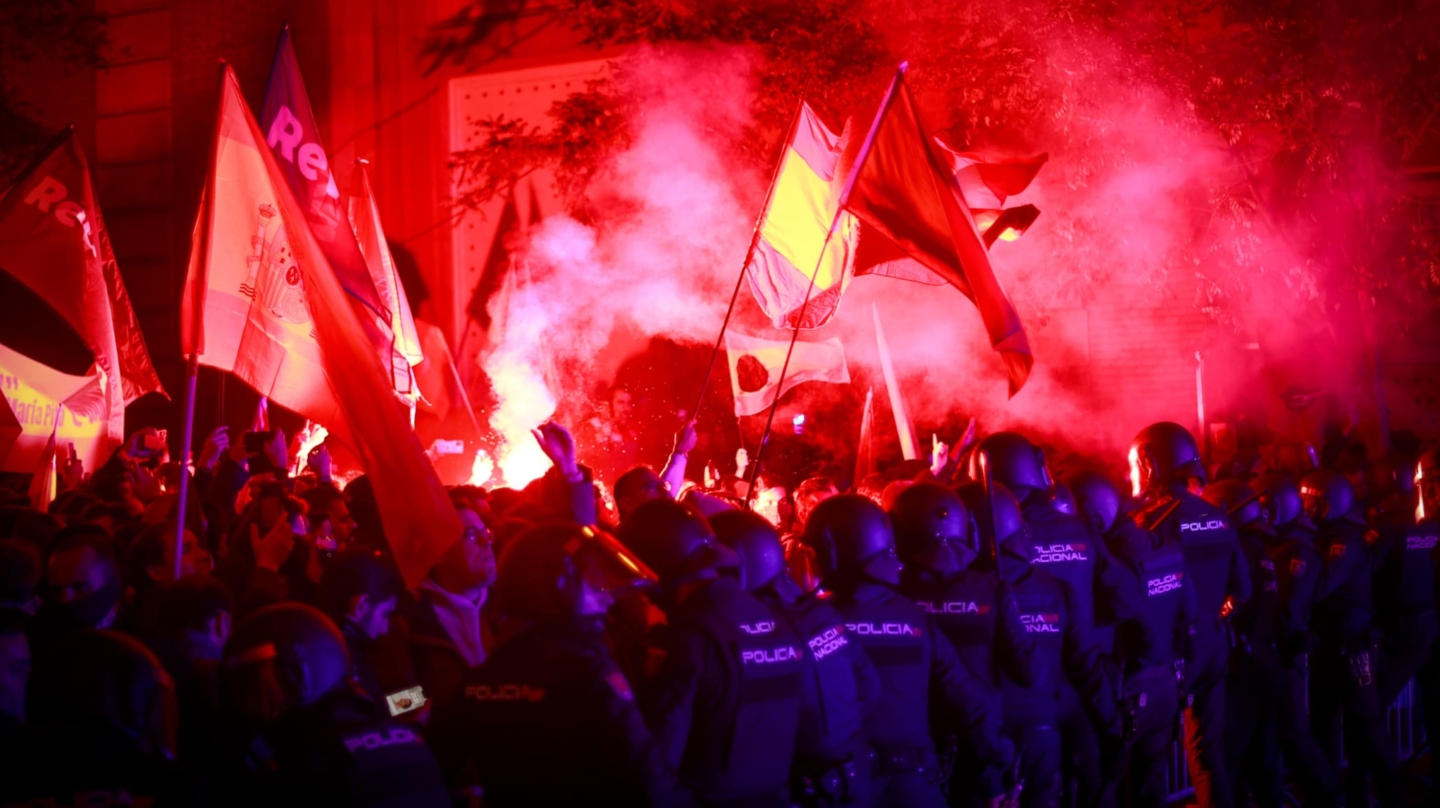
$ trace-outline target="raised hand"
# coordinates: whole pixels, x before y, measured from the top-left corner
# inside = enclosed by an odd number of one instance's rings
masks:
[[[544,452],[566,478],[575,478],[579,473],[573,436],[565,427],[552,421],[541,425],[530,431]]]

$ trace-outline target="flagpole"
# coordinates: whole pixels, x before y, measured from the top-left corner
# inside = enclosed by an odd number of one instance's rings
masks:
[[[718,335],[694,406],[689,415],[690,420],[697,419],[710,380],[741,289],[750,264],[759,243],[769,206],[774,194],[776,183],[784,163],[785,154],[797,131],[804,104],[803,95],[801,103],[797,106],[787,133],[781,144],[781,153],[775,163],[765,200],[752,232],[752,238],[734,287],[720,331]]]
[[[753,499],[762,463],[763,454],[772,430],[775,413],[784,390],[783,385],[800,329],[805,317],[821,264],[824,260],[826,250],[841,222],[844,209],[859,174],[872,148],[880,124],[894,97],[900,81],[908,66],[908,62],[903,62],[898,68],[886,93],[852,167],[849,172],[836,205],[836,211],[811,274],[809,283],[799,312],[779,378],[776,384],[776,394],[770,406],[765,427],[754,457],[744,506],[748,509]]]
[[[176,524],[172,573],[176,581],[181,577],[186,514],[191,477],[189,462],[193,437],[199,357],[204,339],[203,316],[204,298],[208,277],[208,249],[214,214],[214,196],[218,154],[218,144],[224,121],[224,95],[226,87],[228,64],[221,58],[219,66],[216,121],[210,149],[206,183],[201,195],[199,215],[207,217],[198,234],[206,246],[200,253],[200,276],[194,290],[200,299],[192,302],[192,314],[197,321],[191,324],[192,336],[191,352],[187,364],[187,390],[181,451],[180,482],[177,501],[174,509]],[[222,412],[224,387],[222,382]]]
[[[187,389],[182,441],[180,455],[180,480],[176,508],[176,532],[174,542],[173,578],[179,580],[182,574],[182,557],[185,527],[186,509],[191,478],[189,463],[191,453],[190,448],[193,437],[198,371],[198,355],[192,354],[188,362],[187,375]]]

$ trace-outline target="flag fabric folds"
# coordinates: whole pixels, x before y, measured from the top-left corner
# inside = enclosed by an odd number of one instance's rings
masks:
[[[837,163],[841,155],[841,139],[829,130],[807,104],[802,104],[795,127],[782,159],[766,210],[762,216],[760,238],[745,273],[757,302],[776,328],[796,328],[801,309],[805,308],[804,322],[798,322],[800,328],[817,328],[828,322],[838,307],[840,298],[850,281],[856,231],[853,219],[843,214],[840,229],[826,245],[826,237],[836,216],[837,193],[834,184]],[[811,294],[808,307],[804,305],[807,291]],[[810,289],[812,273],[815,287]]]
[[[94,355],[104,395],[105,452],[124,441],[124,406],[148,392],[164,393],[151,361],[114,257],[83,152],[73,130],[67,128],[0,201],[0,268],[31,289],[73,327]]]
[[[977,305],[993,346],[1004,361],[1012,396],[1022,388],[1034,363],[1022,323],[996,278],[974,217],[961,192],[951,166],[924,131],[901,70],[877,113],[871,136],[864,143],[848,145],[838,167],[853,187],[843,205],[862,222],[862,231],[877,233],[905,254],[965,294]],[[868,153],[860,153],[868,143]]]
[[[726,331],[725,339],[737,417],[763,412],[779,397],[803,382],[814,381],[848,384],[850,379],[841,342],[836,337],[818,342],[797,341],[781,386],[780,376],[790,342],[772,340]]]
[[[1013,241],[1034,223],[1040,212],[1033,204],[1005,208],[1006,199],[1025,190],[1048,160],[1048,154],[1016,158],[997,158],[973,152],[957,153],[936,137],[933,146],[954,175],[963,201],[970,210],[987,249],[997,240]],[[877,275],[933,285],[944,285],[948,282],[912,258],[874,229],[861,227],[857,243],[854,276]]]
[[[358,162],[353,179],[354,189],[350,198],[350,219],[380,300],[385,309],[383,317],[387,319],[395,353],[405,360],[403,365],[396,363],[395,372],[410,378],[395,378],[395,389],[410,391],[413,397],[419,395],[413,376],[413,368],[425,359],[422,342],[402,283],[384,235],[377,202],[370,184],[366,163]]]
[[[462,534],[459,520],[408,422],[407,413],[391,393],[391,380],[307,222],[305,209],[289,190],[283,173],[244,101],[232,70],[222,64],[220,103],[211,167],[196,224],[182,313],[182,348],[201,363],[234,373],[262,394],[320,424],[357,454],[374,487],[386,534],[399,567],[409,586],[419,585],[439,556]]]
[[[342,196],[320,136],[286,25],[277,48],[259,122],[287,184],[304,211],[306,220],[342,287],[355,302],[363,329],[392,376],[392,387],[400,398],[412,406],[416,394],[406,350],[419,347],[413,341],[405,345],[404,336],[393,333],[396,305],[394,285],[386,274],[387,251],[382,257],[375,248],[364,251],[355,228],[354,203]],[[377,214],[371,213],[366,232],[384,242]]]
[[[94,471],[107,459],[111,450],[107,439],[106,398],[97,371],[83,376],[65,374],[4,346],[0,346],[0,388],[6,401],[0,408],[9,411],[11,418],[0,418],[0,438],[13,434],[13,440],[8,446],[0,439],[0,458],[6,472],[29,473],[35,470],[48,440],[54,434],[62,444],[73,444],[87,471]],[[13,419],[15,425],[13,433],[4,425]],[[63,407],[63,417],[57,416]]]

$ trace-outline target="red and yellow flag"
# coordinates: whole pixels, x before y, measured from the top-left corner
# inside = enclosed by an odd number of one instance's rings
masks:
[[[800,328],[817,328],[828,322],[838,308],[840,298],[851,280],[856,227],[852,217],[843,213],[840,229],[826,245],[826,237],[836,216],[837,190],[832,186],[841,150],[840,138],[830,131],[807,104],[802,104],[794,132],[786,148],[761,225],[761,237],[745,272],[753,295],[776,328],[796,328],[802,306],[806,312]],[[810,294],[809,304],[805,305],[807,289]]]
[[[417,586],[446,548],[461,536],[460,521],[409,423],[405,409],[395,398],[389,377],[306,221],[304,208],[296,201],[244,100],[232,70],[223,64],[221,97],[211,169],[197,219],[183,306],[182,346],[202,363],[232,372],[270,398],[326,427],[332,435],[355,451],[373,484],[386,534],[406,583]]]

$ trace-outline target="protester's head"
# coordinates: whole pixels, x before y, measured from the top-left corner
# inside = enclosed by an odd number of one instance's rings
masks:
[[[817,505],[824,500],[839,494],[838,488],[830,478],[822,476],[817,476],[806,479],[796,488],[794,496],[794,532],[803,532],[806,521]]]
[[[320,608],[339,625],[349,624],[369,639],[377,639],[389,632],[391,617],[397,606],[403,590],[403,583],[392,567],[383,560],[368,552],[354,550],[337,553],[326,566],[320,581],[318,597]]]
[[[496,566],[492,535],[482,519],[474,512],[466,508],[457,510],[462,522],[461,536],[453,542],[432,569],[430,579],[445,591],[475,600],[479,598],[484,591],[494,584],[496,577]]]
[[[829,498],[819,504],[811,514],[804,537],[804,545],[815,554],[815,565],[827,587],[844,589],[867,579],[892,585],[899,584],[900,565],[896,557],[892,527],[884,511],[874,501],[858,495],[848,494]]]
[[[0,712],[23,722],[25,715],[25,695],[31,667],[31,657],[25,629],[29,617],[25,613],[14,609],[0,608]]]
[[[756,492],[752,499],[752,509],[777,527],[783,527],[793,513],[789,500],[788,490],[780,481],[767,474],[761,474],[755,482]]]
[[[219,660],[232,626],[233,604],[231,594],[224,584],[212,577],[195,575],[157,585],[152,597],[152,619],[155,629],[163,635],[182,642],[190,659]]]
[[[350,515],[357,525],[368,530],[378,530],[381,526],[381,519],[372,481],[368,476],[363,475],[351,481],[345,486],[344,491]]]
[[[100,504],[103,500],[83,490],[70,490],[62,493],[53,500],[47,512],[56,517],[63,525],[75,524],[84,521],[84,515],[92,505]]]
[[[101,528],[89,525],[78,525],[65,528],[53,539],[45,564],[46,598],[50,603],[74,612],[84,627],[99,628],[110,617],[123,589],[118,563],[109,538]]]
[[[13,506],[0,507],[0,536],[7,536],[23,540],[39,551],[47,547],[61,527],[58,521],[52,516],[38,512],[27,507]]]
[[[979,546],[968,511],[959,496],[939,483],[924,482],[914,484],[900,493],[888,513],[893,525],[897,550],[903,564],[943,577],[955,575],[968,568],[979,555]]]
[[[569,522],[556,522],[529,528],[514,538],[501,555],[494,602],[498,613],[507,620],[527,621],[600,615],[609,610],[616,593],[642,584],[645,580],[634,571],[635,565],[625,549],[604,535]]]
[[[0,610],[9,609],[32,612],[36,605],[34,601],[41,576],[40,556],[31,545],[19,539],[0,539]]]
[[[102,528],[108,533],[113,534],[121,528],[133,522],[133,517],[126,505],[107,502],[98,502],[87,507],[82,516],[80,523],[98,526]]]
[[[79,631],[61,638],[36,656],[26,704],[27,720],[35,726],[103,725],[129,738],[138,750],[150,755],[173,759],[176,750],[177,710],[172,680],[153,653],[135,638],[112,631]]]
[[[787,572],[787,560],[777,529],[761,516],[750,511],[727,510],[711,515],[709,522],[719,542],[733,551],[739,559],[742,583],[749,592],[772,595],[787,603],[792,602],[802,594],[800,588]]]
[[[621,385],[617,385],[610,390],[609,406],[611,419],[618,425],[623,425],[629,422],[634,413],[634,400],[632,392],[626,387]]]
[[[145,589],[157,582],[174,579],[175,543],[175,529],[173,524],[155,524],[144,528],[131,544],[127,553],[127,581],[136,589]],[[181,576],[208,575],[214,567],[213,557],[201,545],[194,534],[187,530],[183,535],[181,554]]]
[[[855,493],[880,504],[885,488],[889,481],[884,474],[877,472],[866,476],[856,484]]]
[[[344,494],[335,487],[328,485],[320,485],[304,491],[301,496],[308,506],[308,516],[312,527],[318,528],[321,523],[328,520],[335,538],[342,543],[348,540],[356,524],[351,514]]]
[[[620,541],[638,556],[659,578],[663,585],[676,586],[711,570],[738,568],[738,560],[732,552],[717,543],[709,525],[701,515],[689,506],[664,498],[643,503],[620,527]]]
[[[226,642],[222,672],[222,691],[227,703],[247,722],[260,727],[271,723],[294,707],[313,703],[344,685],[352,671],[345,641],[334,623],[317,609],[299,603],[287,602],[259,609],[240,621]]]
[[[647,466],[638,466],[622,474],[616,481],[613,490],[618,515],[622,522],[641,505],[652,500],[668,497],[665,484],[654,470]]]

